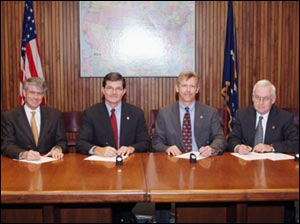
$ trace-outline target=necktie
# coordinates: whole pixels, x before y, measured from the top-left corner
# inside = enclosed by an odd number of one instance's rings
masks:
[[[186,112],[183,119],[182,132],[183,143],[185,152],[190,152],[192,149],[192,139],[191,122],[189,110],[189,107],[187,107],[185,108]]]
[[[256,132],[255,136],[254,145],[255,146],[260,143],[263,143],[263,129],[262,122],[263,116],[259,116],[259,120],[258,124],[256,128]]]
[[[117,122],[115,114],[115,109],[112,109],[111,111],[111,115],[110,119],[112,126],[113,131],[115,140],[116,149],[118,149],[118,133]]]
[[[31,123],[30,123],[32,131],[36,145],[38,144],[38,131],[36,122],[35,117],[35,112],[31,112],[32,116],[31,117]]]

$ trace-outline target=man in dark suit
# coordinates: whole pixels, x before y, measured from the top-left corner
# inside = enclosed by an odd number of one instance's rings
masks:
[[[33,77],[26,80],[23,85],[23,94],[25,97],[25,104],[22,106],[3,113],[1,123],[1,148],[2,154],[12,158],[19,159],[36,160],[40,159],[41,154],[47,156],[51,156],[58,159],[62,158],[67,148],[67,139],[61,115],[61,112],[56,109],[40,105],[47,89],[45,82],[41,78]],[[37,130],[36,128],[36,139],[34,136],[34,132],[31,131],[31,123],[34,119]],[[33,111],[35,115],[32,114]]]
[[[251,151],[261,153],[279,152],[284,153],[299,153],[299,129],[293,124],[294,119],[293,114],[283,110],[274,105],[276,98],[276,88],[269,80],[260,80],[253,86],[252,97],[253,105],[249,105],[248,107],[237,110],[235,115],[235,119],[233,125],[233,129],[228,138],[228,150],[242,154],[247,154]],[[285,223],[295,223],[295,208],[294,203],[287,202],[285,206]],[[259,117],[262,117],[262,138],[260,143],[256,142],[256,131],[259,121]]]
[[[119,155],[125,156],[137,152],[147,152],[149,145],[149,136],[146,124],[144,113],[141,109],[137,107],[122,101],[122,99],[126,92],[126,82],[124,77],[120,73],[112,72],[106,75],[103,80],[102,91],[104,98],[104,102],[98,103],[85,110],[76,145],[77,152],[85,154],[92,154],[109,157]],[[135,216],[130,212],[136,203],[121,203],[119,204],[113,204],[112,211],[112,221],[116,223],[123,222],[135,222]],[[112,115],[114,112],[116,119],[116,131],[114,131],[114,126],[111,122]]]
[[[199,152],[201,155],[207,157],[217,155],[222,153],[226,147],[226,141],[219,121],[217,109],[214,108],[196,101],[196,95],[199,91],[199,80],[198,76],[195,72],[187,71],[179,74],[175,88],[176,92],[178,95],[178,102],[175,102],[159,110],[157,117],[153,138],[153,150],[156,152],[165,152],[169,155],[176,156],[188,151],[183,139],[186,133],[182,132],[184,125],[184,117],[187,109],[189,114],[191,127],[189,146],[190,151]],[[156,206],[156,222],[161,222],[165,223],[170,221],[170,203],[158,203]]]
[[[233,125],[233,129],[228,138],[228,147],[229,151],[233,151],[242,154],[246,154],[252,151],[261,153],[266,152],[273,152],[292,153],[299,152],[299,131],[292,121],[294,121],[293,114],[283,110],[274,105],[276,98],[276,88],[269,80],[260,80],[253,87],[252,97],[253,105],[237,110]],[[260,115],[262,116],[263,138],[263,142],[255,145],[254,144],[256,129]]]

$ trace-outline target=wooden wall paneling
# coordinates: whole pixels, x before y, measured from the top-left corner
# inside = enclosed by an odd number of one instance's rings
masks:
[[[289,57],[289,51],[293,50],[292,49],[288,49],[289,47],[289,40],[287,35],[284,34],[290,32],[289,29],[289,25],[288,21],[289,19],[289,15],[287,15],[287,13],[290,14],[290,12],[288,12],[288,4],[284,4],[282,5],[283,13],[283,19],[282,23],[283,29],[283,36],[282,53],[281,58],[283,65],[287,65],[288,66],[283,66],[281,72],[280,77],[284,76],[286,77],[290,71],[289,62],[290,58]],[[279,92],[278,93],[281,99],[282,97],[283,101],[284,102],[289,99],[288,96],[288,92],[285,90],[289,90],[288,89],[289,82],[282,80],[281,85],[281,91]]]
[[[207,34],[206,29],[206,27],[204,21],[205,17],[205,13],[203,13],[207,11],[206,5],[201,1],[197,1],[196,4],[196,20],[197,18],[196,25],[196,38],[195,36],[196,42],[196,47],[197,45],[196,52],[196,72],[197,72],[199,76],[200,86],[199,95],[199,99],[201,102],[204,96],[203,89],[204,78],[203,75],[203,69],[204,71],[206,65],[205,60],[204,53],[206,48],[204,46],[204,40],[205,36],[203,35]]]
[[[277,105],[281,107],[299,107],[299,2],[295,1],[248,2],[240,1],[233,2],[235,20],[237,32],[239,77],[239,96],[240,108],[251,103],[252,88],[254,83],[259,79],[264,78],[270,79],[277,87]],[[48,85],[47,98],[48,105],[55,107],[62,111],[82,110],[101,100],[102,96],[101,90],[102,78],[80,78],[80,71],[79,1],[64,2],[50,1],[34,1],[35,18],[40,46],[40,52],[43,71]],[[227,17],[227,2],[217,1],[196,1],[196,52],[195,70],[200,75],[200,86],[199,101],[203,102],[218,108],[223,107],[223,99],[220,94],[222,78]],[[24,5],[24,1],[1,1],[1,109],[6,110],[18,106],[20,58],[21,41]],[[149,123],[150,109],[163,107],[175,101],[175,89],[176,77],[127,77],[128,87],[127,102],[134,104],[144,110],[147,123]]]
[[[8,67],[8,57],[7,59],[8,51],[8,39],[7,35],[1,35],[1,83],[2,84],[1,87],[1,111],[3,110],[2,106],[5,108],[7,108],[7,101],[3,102],[3,98],[8,95],[7,90],[9,79],[3,77],[5,76],[3,74],[7,74],[9,70]],[[5,17],[3,13],[1,13],[1,29],[7,30],[8,22],[7,23],[8,17]],[[1,2],[1,9],[3,9],[5,11],[10,11],[6,8],[8,8],[8,4],[5,4]]]
[[[291,33],[295,34],[295,38],[291,37],[291,47],[293,52],[290,51],[290,55],[291,61],[290,66],[291,70],[291,74],[297,74],[298,72],[298,76],[291,76],[291,80],[290,83],[300,82],[299,81],[299,24],[297,25],[298,26],[292,25],[291,28]],[[292,11],[292,15],[290,21],[291,25],[292,24],[296,21],[299,23],[299,1],[298,3],[298,8],[293,6],[294,5],[290,3],[290,10]],[[295,84],[291,86],[290,95],[291,93],[290,103],[291,105],[296,101],[299,96],[299,88],[297,88]],[[299,102],[299,97],[298,100]]]

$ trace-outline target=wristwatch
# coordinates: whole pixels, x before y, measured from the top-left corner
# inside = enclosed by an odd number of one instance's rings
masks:
[[[270,144],[271,150],[270,152],[274,153],[275,151],[274,147],[271,145]]]

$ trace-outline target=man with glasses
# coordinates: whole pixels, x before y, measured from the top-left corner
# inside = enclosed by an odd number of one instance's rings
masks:
[[[141,109],[137,107],[122,101],[123,97],[126,93],[126,82],[124,77],[119,73],[115,72],[111,72],[104,77],[101,90],[104,97],[104,102],[98,103],[85,110],[76,145],[76,151],[83,154],[98,155],[106,157],[111,157],[119,155],[124,156],[129,155],[135,152],[147,152],[149,145],[149,136],[144,113]],[[136,222],[136,219],[131,210],[135,205],[135,203],[121,203],[112,205],[112,223],[131,222]]]
[[[237,110],[233,125],[233,129],[228,138],[228,150],[243,154],[247,154],[251,151],[261,153],[269,153],[273,152],[288,153],[299,153],[299,129],[293,124],[294,119],[293,114],[283,110],[274,105],[276,98],[276,88],[269,80],[260,80],[253,87],[252,97],[253,105]],[[284,223],[295,223],[295,204],[299,204],[299,202],[285,202]],[[257,138],[259,128],[263,137]]]
[[[295,153],[299,151],[299,129],[293,124],[294,119],[293,114],[283,110],[274,105],[276,98],[276,88],[269,80],[260,80],[253,87],[252,97],[253,105],[237,110],[233,125],[233,129],[228,138],[228,147],[229,151],[233,151],[242,154],[247,154],[251,151],[261,153],[273,152],[290,153]],[[261,126],[261,135],[262,133],[261,141],[257,141],[256,133],[259,126]],[[259,125],[259,120],[261,120],[261,125]]]

